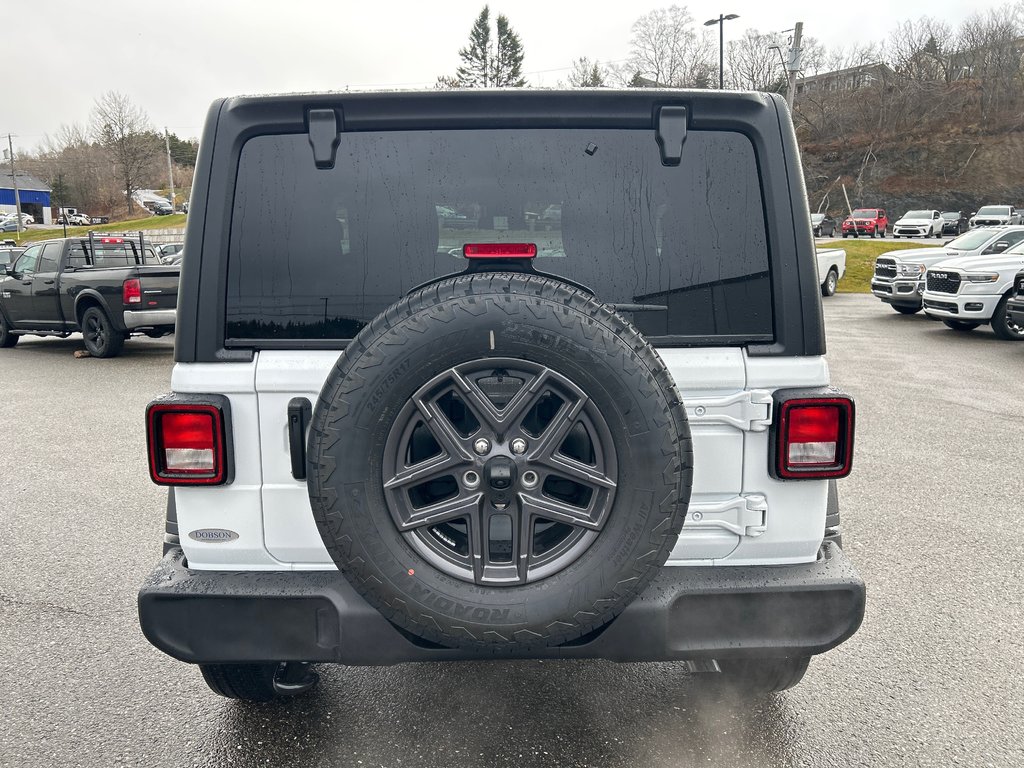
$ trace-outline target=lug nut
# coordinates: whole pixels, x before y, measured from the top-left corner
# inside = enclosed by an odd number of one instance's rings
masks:
[[[480,438],[475,441],[473,445],[475,452],[479,455],[484,455],[490,451],[490,442],[484,438]]]
[[[536,487],[538,483],[538,477],[537,473],[531,470],[528,470],[522,474],[521,481],[524,487],[528,489],[531,489]]]
[[[521,455],[525,453],[528,446],[524,438],[516,438],[512,440],[510,445],[512,453],[517,455]]]
[[[480,477],[478,473],[472,470],[466,471],[463,476],[463,483],[466,488],[471,490],[477,488],[480,483]]]

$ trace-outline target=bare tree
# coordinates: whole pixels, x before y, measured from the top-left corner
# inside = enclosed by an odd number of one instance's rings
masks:
[[[713,79],[715,64],[712,59],[713,47],[710,38],[703,29],[696,31],[693,18],[685,6],[673,5],[665,9],[656,9],[637,19],[632,28],[630,69],[634,72],[662,86],[679,87],[707,87]]]
[[[726,49],[727,82],[735,89],[746,90],[781,92],[785,87],[787,79],[778,50],[771,47],[781,45],[774,34],[762,34],[756,30],[747,29],[739,40],[730,41]]]
[[[144,110],[136,105],[126,96],[114,91],[109,91],[96,100],[91,117],[92,134],[97,143],[107,151],[118,172],[124,193],[127,212],[131,214],[133,207],[133,195],[140,187],[144,179],[152,175],[160,147],[159,141]]]
[[[581,57],[573,61],[572,70],[568,76],[568,84],[572,87],[602,87],[606,85],[606,74],[599,61],[592,61],[586,57]]]

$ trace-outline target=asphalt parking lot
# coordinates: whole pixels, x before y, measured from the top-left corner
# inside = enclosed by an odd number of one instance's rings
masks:
[[[132,340],[118,360],[75,359],[78,340],[24,340],[14,349],[0,350],[0,669],[0,766],[591,766],[844,766],[848,765],[1017,766],[1024,762],[1020,669],[1024,668],[1024,622],[1019,507],[1024,425],[1024,345],[998,341],[986,327],[963,335],[920,316],[902,317],[869,296],[840,294],[825,301],[833,381],[858,397],[855,473],[840,486],[846,548],[869,585],[865,625],[849,642],[813,662],[801,686],[763,702],[716,698],[695,684],[681,664],[623,665],[601,662],[507,662],[323,669],[321,687],[308,698],[255,706],[221,699],[208,692],[197,671],[150,648],[137,629],[135,590],[159,557],[164,495],[147,479],[142,418],[145,403],[168,388],[173,345],[167,340]]]

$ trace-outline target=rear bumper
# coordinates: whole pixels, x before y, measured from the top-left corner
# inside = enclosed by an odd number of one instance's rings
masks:
[[[141,630],[153,645],[178,660],[196,663],[230,663],[292,661],[334,662],[352,665],[381,665],[405,662],[493,658],[495,653],[442,647],[422,641],[396,628],[368,604],[339,572],[212,572],[187,569],[181,549],[172,548],[143,585],[138,598]],[[601,631],[563,646],[502,654],[514,658],[597,658],[619,661],[663,661],[705,658],[795,656],[823,653],[849,638],[859,628],[865,609],[865,585],[839,547],[826,541],[815,563],[789,566],[731,567],[665,567],[646,591]]]
[[[175,325],[176,319],[176,309],[164,309],[162,310],[141,310],[137,311],[127,310],[123,314],[125,328],[129,330],[140,328],[171,326]]]

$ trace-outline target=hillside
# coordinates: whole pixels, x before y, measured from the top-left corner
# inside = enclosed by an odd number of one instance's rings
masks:
[[[848,140],[825,143],[803,142],[801,148],[811,210],[816,210],[824,197],[828,196],[826,209],[838,215],[846,212],[841,184],[845,183],[852,206],[884,207],[896,217],[913,208],[975,211],[980,205],[1001,203],[1024,207],[1024,130],[1019,124],[998,132],[966,131],[951,118],[948,123],[918,134],[852,137]]]

